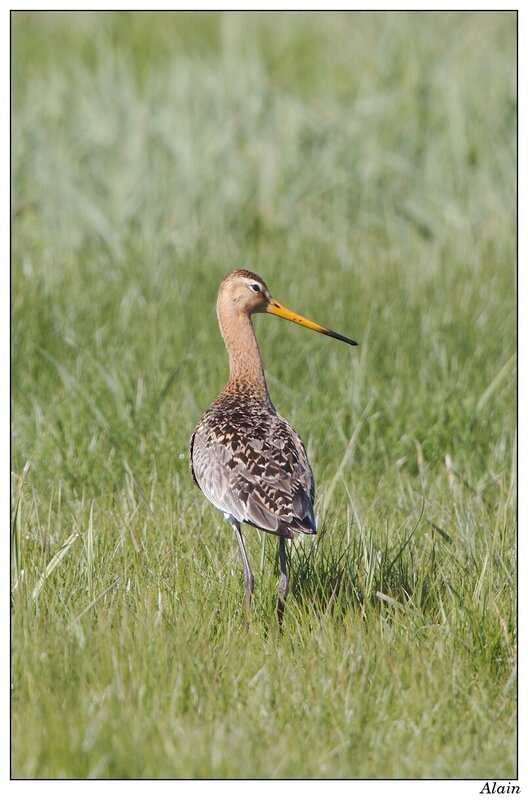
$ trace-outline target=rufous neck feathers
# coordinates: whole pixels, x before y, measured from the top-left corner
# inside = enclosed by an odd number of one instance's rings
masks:
[[[217,304],[217,314],[221,333],[229,355],[230,373],[229,380],[224,391],[234,391],[259,396],[270,402],[260,354],[250,315],[242,309],[238,310],[219,296]]]

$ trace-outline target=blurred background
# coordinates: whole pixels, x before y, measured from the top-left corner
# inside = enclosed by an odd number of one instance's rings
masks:
[[[491,379],[514,350],[515,212],[515,15],[507,13],[220,13],[74,13],[16,13],[13,17],[13,382],[16,394],[15,417],[39,448],[31,384],[36,378],[41,392],[56,386],[57,370],[36,345],[101,391],[108,389],[82,349],[103,364],[118,363],[123,393],[135,393],[137,379],[143,376],[145,393],[187,356],[199,355],[199,363],[186,364],[186,384],[199,411],[226,374],[213,311],[216,285],[231,268],[242,266],[260,271],[280,300],[351,335],[376,348],[378,387],[390,401],[382,405],[401,435],[414,397],[441,383],[443,399],[458,393],[457,413],[466,414],[472,374]],[[321,386],[319,404],[333,382],[341,354],[270,324],[265,331],[275,361],[267,364],[280,381],[289,373],[292,343],[315,356],[306,379]],[[443,436],[435,424],[439,411],[432,403],[420,428],[420,440]],[[404,339],[411,357],[402,381],[394,368],[405,356]],[[214,346],[214,359],[204,356]]]
[[[14,694],[15,767],[19,775],[135,775],[128,757],[146,744],[114,745],[110,761],[74,743],[100,708],[86,687],[112,684],[122,651],[65,690],[62,679],[83,640],[97,642],[97,654],[113,647],[108,633],[113,625],[137,642],[143,634],[131,622],[160,612],[160,646],[177,619],[182,639],[198,635],[183,621],[225,605],[236,620],[240,572],[228,531],[191,484],[186,447],[197,420],[227,379],[227,361],[213,311],[218,283],[234,267],[260,272],[277,299],[298,312],[360,341],[357,353],[274,319],[255,320],[272,399],[305,439],[315,472],[321,529],[332,532],[334,564],[360,539],[366,548],[342,575],[342,614],[378,591],[403,603],[413,597],[420,612],[442,628],[453,603],[453,652],[469,655],[458,684],[465,695],[474,674],[484,694],[472,698],[464,731],[452,730],[451,746],[434,764],[423,742],[435,733],[433,721],[417,725],[416,752],[365,742],[364,760],[357,745],[340,751],[320,726],[316,742],[328,756],[305,760],[303,746],[316,731],[299,723],[299,755],[275,768],[260,740],[262,762],[245,754],[242,740],[240,762],[185,753],[186,727],[172,735],[182,752],[182,767],[168,744],[140,774],[474,776],[483,770],[513,775],[516,406],[516,16],[514,12],[284,13],[14,12],[12,16],[12,465],[13,465]],[[274,594],[270,563],[259,533],[249,542],[270,590],[262,588],[263,617],[270,618]],[[392,552],[393,575],[380,574],[381,557],[362,572],[373,553]],[[221,622],[203,646],[229,653]],[[199,610],[181,601],[211,576]],[[70,690],[75,715],[64,717],[59,699]],[[163,684],[171,685],[171,668],[158,651]],[[416,718],[435,701],[418,692]],[[57,639],[42,639],[42,616],[53,626]],[[42,674],[43,698],[35,700],[33,679]],[[126,727],[123,708],[116,700],[113,718]],[[160,597],[171,598],[167,621],[160,610]],[[456,708],[449,689],[430,682]],[[420,541],[402,549],[414,529]],[[43,651],[58,673],[43,668]],[[319,587],[321,596],[332,596],[333,586]]]

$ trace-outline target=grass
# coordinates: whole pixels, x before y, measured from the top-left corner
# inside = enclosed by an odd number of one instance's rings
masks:
[[[12,269],[12,769],[14,777],[515,777],[516,771],[515,290],[516,42],[515,13],[199,14],[21,13],[13,14]],[[187,447],[195,423],[225,382],[227,363],[213,311],[219,279],[237,265],[259,271],[282,303],[361,341],[357,351],[269,317],[255,322],[274,402],[305,439],[315,472],[320,533],[316,545],[300,544],[291,554],[292,587],[281,635],[275,623],[276,541],[248,528],[245,536],[257,579],[252,619],[246,625],[241,568],[232,532],[189,479]]]

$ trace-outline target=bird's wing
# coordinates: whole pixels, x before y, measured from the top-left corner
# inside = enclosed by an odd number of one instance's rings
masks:
[[[212,409],[202,418],[193,435],[191,442],[191,469],[194,480],[208,499],[223,512],[261,529],[290,538],[297,532],[316,533],[316,526],[313,509],[314,497],[314,480],[303,443],[289,423],[273,411],[256,408],[234,412],[224,409]]]

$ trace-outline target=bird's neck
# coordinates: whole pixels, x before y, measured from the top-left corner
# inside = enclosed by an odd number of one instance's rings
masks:
[[[229,356],[230,372],[229,379],[224,391],[228,393],[245,394],[256,397],[268,403],[270,402],[259,349],[250,316],[245,313],[233,313],[226,315],[218,308],[218,316],[220,328]]]

